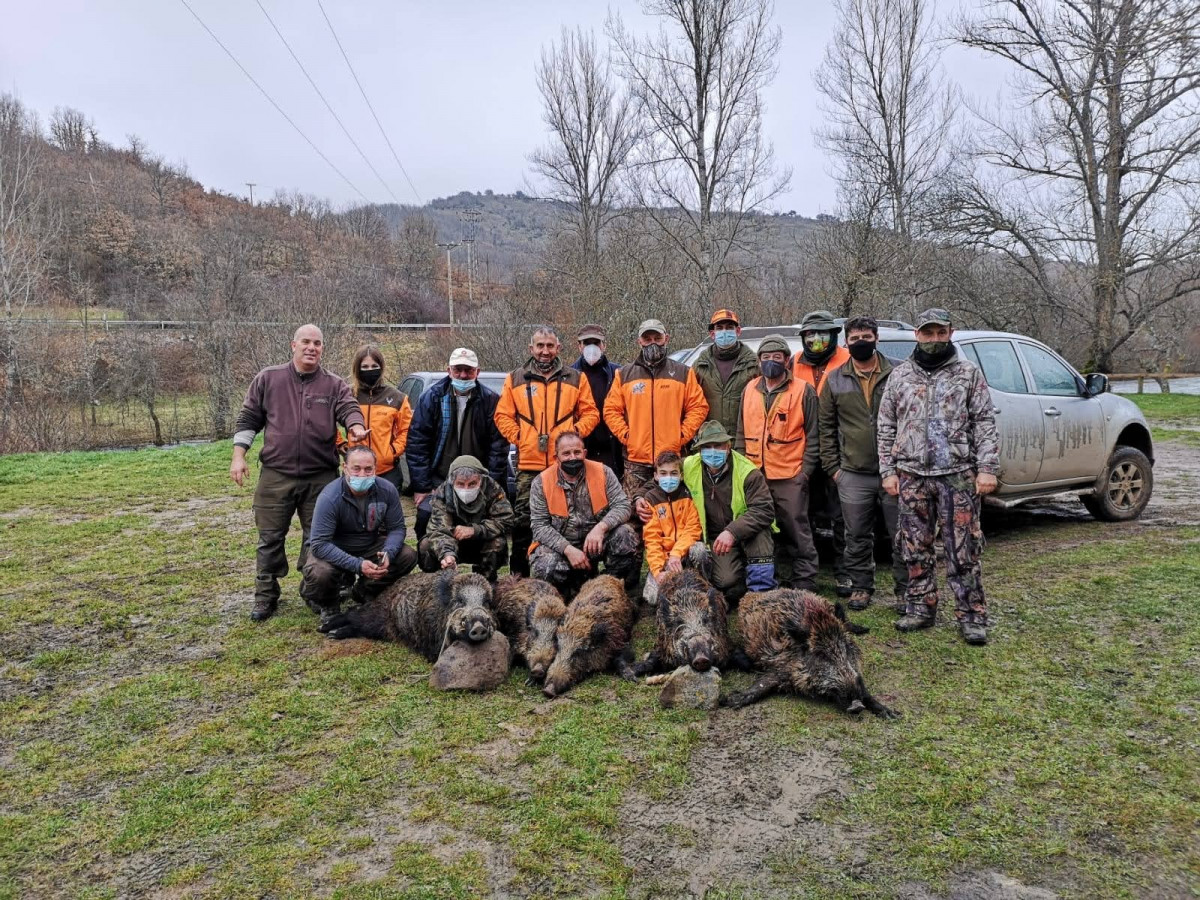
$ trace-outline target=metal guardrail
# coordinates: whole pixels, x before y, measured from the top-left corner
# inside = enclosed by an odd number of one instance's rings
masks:
[[[88,327],[106,331],[123,329],[144,330],[185,330],[203,327],[211,323],[188,320],[144,320],[90,319],[86,323],[80,319],[29,318],[16,318],[17,323],[44,325],[55,327],[79,328]],[[370,331],[421,331],[486,329],[493,326],[471,323],[338,323],[344,327]],[[234,321],[227,324],[243,327],[294,328],[295,322]]]

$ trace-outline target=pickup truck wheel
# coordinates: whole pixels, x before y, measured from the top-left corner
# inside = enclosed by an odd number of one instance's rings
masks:
[[[1140,451],[1133,447],[1118,446],[1110,457],[1104,472],[1097,482],[1095,493],[1081,498],[1084,505],[1095,518],[1104,521],[1129,521],[1139,517],[1149,501],[1153,487],[1153,469],[1149,459]]]

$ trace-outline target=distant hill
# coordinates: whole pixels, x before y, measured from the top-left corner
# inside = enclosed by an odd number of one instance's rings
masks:
[[[395,204],[375,206],[396,233],[405,218],[421,212],[436,225],[439,241],[461,241],[465,238],[474,238],[475,275],[479,282],[489,277],[495,281],[511,282],[514,272],[528,271],[538,267],[540,253],[567,220],[568,208],[560,202],[529,196],[521,192],[502,194],[487,190],[481,193],[465,191],[450,197],[435,199],[421,207]],[[763,252],[770,256],[796,253],[795,240],[804,232],[820,226],[828,217],[812,219],[790,212],[756,217],[765,230]],[[456,265],[466,262],[464,248],[454,250]]]

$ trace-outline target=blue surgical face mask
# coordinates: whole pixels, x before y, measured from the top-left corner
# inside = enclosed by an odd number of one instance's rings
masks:
[[[727,450],[711,448],[701,448],[701,457],[704,464],[711,468],[716,469],[723,466],[727,458],[728,454]]]
[[[738,342],[738,336],[735,329],[716,329],[714,332],[714,341],[717,346],[724,349],[731,347]]]
[[[357,493],[362,493],[367,491],[374,485],[376,476],[371,475],[369,476],[348,476],[348,482],[351,490]]]
[[[657,480],[660,487],[665,493],[669,494],[676,490],[680,484],[680,480],[679,476],[673,475],[667,476],[660,476]]]
[[[451,383],[454,389],[461,393],[466,393],[474,389],[476,385],[476,379],[461,379],[451,377]]]

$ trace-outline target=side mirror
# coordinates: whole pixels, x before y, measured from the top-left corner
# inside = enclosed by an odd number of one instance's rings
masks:
[[[1109,391],[1109,381],[1107,375],[1100,373],[1091,373],[1086,376],[1085,381],[1085,390],[1088,397],[1096,396],[1105,393]]]

